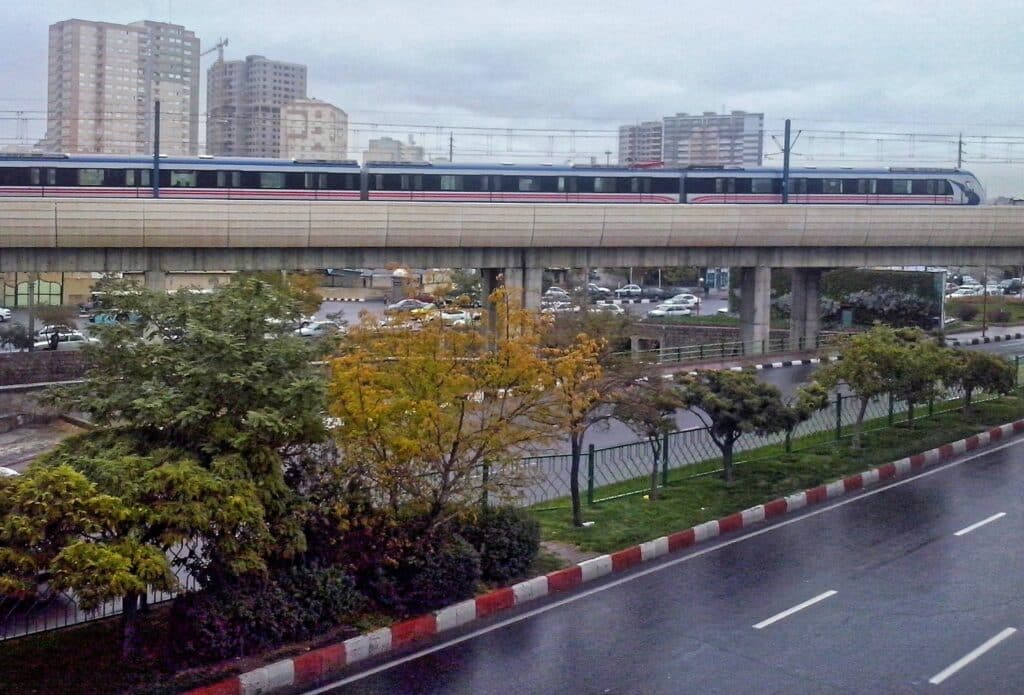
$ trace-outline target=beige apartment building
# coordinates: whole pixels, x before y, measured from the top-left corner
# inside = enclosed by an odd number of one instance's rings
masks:
[[[65,152],[123,154],[152,153],[153,147],[154,101],[161,101],[161,152],[174,155],[195,155],[198,151],[199,87],[199,64],[200,42],[193,32],[179,25],[147,21],[125,25],[76,19],[70,19],[50,25],[48,55],[48,113],[46,134],[40,146],[47,150]]]
[[[348,139],[347,133],[348,119],[346,112],[332,104],[311,98],[295,100],[281,107],[280,151],[282,157],[295,159],[346,160]]]
[[[415,145],[411,136],[408,144],[392,138],[386,137],[369,140],[368,149],[363,152],[363,162],[402,162],[406,163],[425,162],[424,150],[422,146]]]
[[[207,70],[207,154],[275,158],[281,156],[281,107],[289,103],[306,98],[307,80],[307,69],[305,65],[270,60],[263,56],[253,55],[243,60],[226,61],[218,60]]]

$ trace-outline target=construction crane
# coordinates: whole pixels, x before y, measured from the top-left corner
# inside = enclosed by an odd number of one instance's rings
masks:
[[[224,48],[228,45],[229,41],[227,38],[220,38],[215,45],[200,54],[200,58],[212,53],[215,49],[218,53],[217,62],[223,62]]]

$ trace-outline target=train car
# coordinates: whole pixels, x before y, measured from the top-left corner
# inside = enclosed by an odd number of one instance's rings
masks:
[[[361,169],[358,163],[246,158],[180,157],[160,157],[160,196],[167,198],[217,199],[294,199],[359,200]],[[153,157],[104,155],[0,155],[0,196],[63,197],[152,197]]]
[[[969,172],[952,169],[891,168],[876,169],[795,167],[790,169],[790,185],[789,202],[799,204],[977,205],[984,201],[984,192],[976,177]],[[685,202],[694,204],[763,203],[782,203],[782,169],[756,168],[739,169],[718,168],[714,169],[690,169],[682,172]]]
[[[678,203],[680,199],[680,173],[666,170],[641,171],[624,168],[611,168],[534,165],[483,165],[371,163],[366,164],[367,184],[366,197],[370,200],[398,200],[560,203]]]

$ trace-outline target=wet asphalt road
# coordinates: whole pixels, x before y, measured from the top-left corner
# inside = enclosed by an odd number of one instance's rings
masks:
[[[473,625],[488,632],[328,691],[341,694],[624,693],[969,693],[977,695],[1024,692],[1024,631],[1018,632],[935,685],[928,681],[1007,628],[1024,629],[1024,555],[1018,549],[1024,530],[1024,441],[1003,448],[886,488],[836,500],[838,504],[783,519],[756,532],[730,537],[691,553],[586,586],[585,590],[525,606],[516,622],[503,626],[508,617]],[[831,590],[837,593],[759,630],[752,626]],[[1006,515],[958,538],[954,533],[1002,511]],[[449,633],[448,639],[475,634],[466,630]]]

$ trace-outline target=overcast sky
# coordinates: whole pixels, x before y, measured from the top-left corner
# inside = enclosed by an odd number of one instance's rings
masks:
[[[675,113],[741,109],[765,112],[767,131],[779,131],[786,116],[805,132],[795,147],[819,163],[862,164],[856,157],[879,157],[886,163],[954,164],[956,132],[969,137],[964,166],[979,173],[991,194],[1024,194],[1024,50],[1021,43],[1024,3],[1018,0],[969,1],[747,2],[604,2],[415,1],[263,0],[49,0],[1,4],[0,31],[4,47],[0,109],[6,117],[2,137],[42,135],[42,121],[28,119],[15,134],[10,110],[45,111],[47,26],[71,17],[119,22],[148,19],[181,23],[200,37],[204,51],[224,35],[230,40],[225,57],[236,60],[252,53],[309,65],[309,94],[336,104],[349,112],[356,147],[372,136],[413,134],[432,151],[447,147],[447,126],[520,127],[601,131],[590,135],[556,132],[510,141],[495,134],[487,143],[495,158],[515,150],[545,160],[543,149],[599,155],[615,144],[608,133],[618,125]],[[482,153],[484,139],[456,129],[457,147]],[[946,140],[900,136],[882,141],[879,132],[941,134]],[[370,127],[370,123],[410,124],[407,128]],[[778,149],[769,136],[765,152]],[[213,57],[203,58],[204,71]]]

